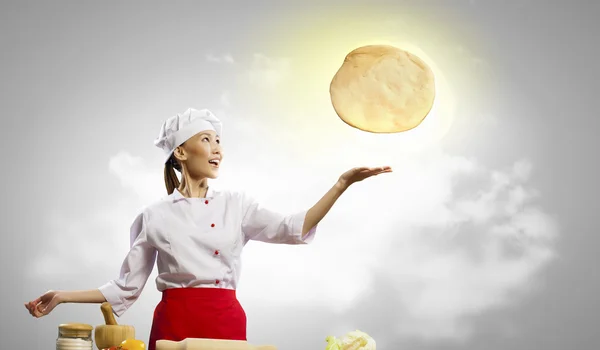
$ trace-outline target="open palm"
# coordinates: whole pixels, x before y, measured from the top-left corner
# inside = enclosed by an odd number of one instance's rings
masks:
[[[382,167],[359,167],[351,169],[341,175],[339,180],[342,185],[348,186],[356,182],[358,182],[370,177],[378,175],[384,173],[392,172],[391,167],[387,166]]]

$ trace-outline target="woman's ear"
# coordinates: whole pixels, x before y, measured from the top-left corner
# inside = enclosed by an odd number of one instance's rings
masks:
[[[182,161],[186,160],[187,158],[185,151],[182,147],[177,147],[174,151],[174,156],[177,160]]]

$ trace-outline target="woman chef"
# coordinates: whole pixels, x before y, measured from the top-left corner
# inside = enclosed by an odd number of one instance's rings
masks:
[[[35,318],[47,315],[60,303],[101,303],[108,300],[117,316],[121,316],[139,297],[156,262],[159,272],[156,282],[158,290],[162,292],[162,299],[155,309],[148,348],[154,350],[156,340],[162,339],[179,341],[188,338],[204,338],[238,340],[246,340],[246,314],[235,296],[240,273],[240,253],[249,240],[283,244],[306,244],[312,240],[317,226],[341,194],[353,183],[381,173],[390,172],[392,168],[355,168],[341,175],[336,184],[310,209],[292,215],[284,216],[261,207],[256,201],[242,193],[211,190],[206,179],[216,179],[223,156],[220,141],[222,124],[209,110],[189,110],[168,119],[163,125],[155,144],[166,152],[164,175],[168,196],[144,209],[136,218],[131,228],[130,249],[122,265],[119,278],[96,289],[84,291],[50,291],[24,305]],[[173,170],[181,172],[181,184]]]

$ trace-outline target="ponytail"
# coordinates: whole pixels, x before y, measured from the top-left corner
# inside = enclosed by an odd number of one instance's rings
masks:
[[[181,172],[181,168],[174,156],[170,156],[172,157],[165,163],[164,172],[164,179],[167,192],[170,196],[174,191],[174,190],[180,186],[180,182],[174,170]]]

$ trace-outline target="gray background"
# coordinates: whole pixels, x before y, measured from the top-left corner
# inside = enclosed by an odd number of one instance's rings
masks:
[[[160,166],[161,152],[151,144],[164,119],[189,107],[209,108],[223,119],[225,155],[221,178],[212,186],[248,190],[269,206],[288,212],[310,207],[349,166],[391,164],[396,172],[354,185],[320,225],[316,242],[308,247],[287,247],[250,243],[244,254],[244,267],[239,294],[249,318],[249,340],[253,343],[274,343],[284,350],[324,349],[326,335],[340,335],[357,328],[373,336],[381,349],[598,349],[599,312],[597,192],[598,167],[596,134],[599,129],[596,107],[599,4],[593,1],[449,1],[329,2],[318,5],[308,2],[162,2],[3,2],[0,9],[2,125],[2,295],[1,348],[53,349],[58,324],[68,322],[103,323],[98,305],[62,305],[46,318],[33,319],[22,306],[48,289],[91,289],[116,276],[129,244],[128,228],[138,210],[164,194]],[[405,136],[375,137],[353,131],[336,117],[328,100],[328,83],[346,53],[356,45],[384,38],[416,44],[444,74],[456,104],[451,128],[443,140]],[[153,308],[160,298],[154,284],[155,270],[138,302],[118,322],[136,326],[138,338],[147,341]]]

